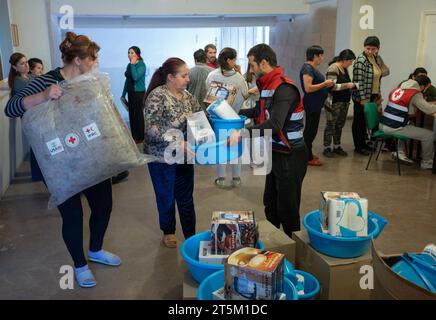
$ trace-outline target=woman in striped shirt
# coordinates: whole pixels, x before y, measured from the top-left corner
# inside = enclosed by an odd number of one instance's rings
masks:
[[[70,80],[91,70],[98,60],[99,46],[86,36],[68,32],[65,39],[59,46],[64,64],[63,68],[57,68],[37,78],[26,86],[21,92],[11,97],[6,106],[5,113],[9,118],[21,117],[28,110],[51,99],[59,99],[64,93],[58,83],[64,80]],[[108,179],[83,191],[91,209],[90,225],[90,244],[88,257],[90,261],[112,266],[117,266],[121,264],[121,259],[117,256],[102,249],[104,236],[109,222],[112,209],[112,193],[111,180]],[[81,287],[92,287],[96,285],[95,279],[87,263],[83,249],[83,214],[80,192],[58,206],[63,220],[62,232],[63,238],[74,262],[76,279]]]

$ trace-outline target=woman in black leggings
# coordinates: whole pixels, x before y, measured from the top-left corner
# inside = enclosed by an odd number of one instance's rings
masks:
[[[64,67],[53,70],[37,78],[18,94],[12,97],[6,105],[5,112],[8,117],[21,117],[28,109],[52,99],[59,99],[63,93],[57,83],[66,80],[70,80],[91,70],[98,60],[99,46],[84,35],[77,35],[69,31],[60,46]],[[112,192],[111,181],[108,179],[83,191],[91,209],[91,214],[89,223],[90,231],[90,243],[88,257],[90,261],[112,266],[117,266],[121,264],[121,259],[117,256],[102,249],[104,236],[108,225],[112,209]],[[80,197],[82,193],[78,193],[58,206],[60,212],[63,219],[62,232],[63,238],[74,262],[76,279],[81,287],[92,287],[96,285],[94,275],[88,267],[87,261],[83,249],[83,211]]]

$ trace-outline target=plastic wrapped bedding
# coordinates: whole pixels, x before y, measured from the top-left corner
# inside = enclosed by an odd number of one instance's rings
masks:
[[[64,91],[63,96],[57,100],[52,100],[28,110],[23,117],[23,130],[34,152],[51,196],[48,205],[50,209],[62,203],[72,196],[125,170],[156,160],[154,156],[140,154],[114,103],[110,89],[110,81],[108,75],[95,72],[80,76],[70,81],[65,81],[60,84]]]

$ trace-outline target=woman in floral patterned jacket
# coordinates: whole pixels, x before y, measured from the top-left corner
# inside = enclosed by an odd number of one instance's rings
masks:
[[[186,90],[189,80],[189,69],[185,62],[178,58],[170,58],[154,73],[144,99],[145,103],[144,115],[145,119],[145,138],[144,145],[146,153],[157,156],[161,161],[147,164],[155,192],[159,216],[160,228],[163,233],[162,243],[167,247],[174,248],[178,245],[175,235],[176,224],[175,209],[176,201],[178,209],[184,237],[187,238],[195,234],[195,224],[196,220],[193,200],[194,178],[194,164],[187,164],[182,161],[178,161],[173,157],[175,150],[171,142],[183,140],[184,151],[186,151],[187,116],[195,112],[201,111],[201,107],[196,98]],[[184,152],[181,153],[184,160]]]

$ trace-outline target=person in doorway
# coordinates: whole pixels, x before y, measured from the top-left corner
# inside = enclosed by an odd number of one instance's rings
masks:
[[[349,49],[347,49],[340,52],[340,53],[329,65],[327,72],[327,79],[334,81],[335,85],[330,90],[325,103],[325,108],[327,121],[324,133],[324,150],[323,155],[329,158],[333,158],[336,154],[342,157],[346,157],[347,153],[342,149],[341,142],[342,130],[345,124],[351,97],[351,90],[355,89],[356,85],[352,83],[347,69],[352,65],[356,57],[354,53]],[[330,147],[333,141],[333,148]]]
[[[210,73],[206,79],[206,83],[209,88],[212,84],[212,82],[222,83],[228,86],[233,86],[236,90],[236,96],[231,106],[238,113],[241,108],[244,101],[249,96],[247,83],[240,72],[240,66],[236,64],[237,54],[236,49],[230,48],[224,48],[220,51],[218,59],[219,67]],[[227,164],[219,164],[217,170],[218,176],[215,180],[215,185],[222,189],[225,185],[226,170]],[[241,164],[232,164],[232,187],[239,187],[241,184],[240,173],[241,175]]]
[[[26,57],[23,53],[16,52],[11,55],[9,61],[10,65],[10,69],[8,79],[8,85],[11,90],[10,95],[12,96],[18,93],[25,88],[30,81],[28,74],[29,72],[29,65]]]
[[[355,152],[361,155],[369,156],[372,146],[367,143],[368,138],[367,133],[366,122],[364,112],[364,107],[366,102],[376,102],[380,109],[382,102],[381,95],[381,81],[382,77],[388,76],[390,71],[379,54],[380,46],[380,40],[375,36],[370,36],[365,39],[364,44],[364,50],[356,59],[353,65],[353,82],[358,84],[358,90],[352,91],[352,99],[354,103],[354,109],[352,129]]]
[[[393,90],[389,95],[389,100],[387,105],[380,120],[380,129],[389,134],[398,134],[413,139],[421,141],[422,149],[422,160],[420,165],[422,169],[432,169],[433,165],[434,139],[432,130],[416,127],[409,123],[409,115],[414,115],[418,109],[427,114],[431,114],[436,117],[436,105],[428,102],[424,99],[423,92],[429,88],[431,84],[431,80],[425,75],[418,75],[415,79],[411,79],[405,82],[399,87]]]
[[[215,45],[213,44],[209,44],[205,46],[204,50],[206,54],[206,65],[214,69],[218,68],[218,65],[216,57],[217,51],[217,49]]]
[[[300,81],[304,94],[303,101],[305,112],[305,118],[304,139],[309,151],[309,166],[321,166],[322,163],[317,156],[313,154],[312,149],[313,141],[315,140],[318,130],[321,112],[323,106],[328,94],[327,88],[332,87],[335,83],[331,80],[326,80],[323,74],[317,69],[323,61],[324,50],[319,46],[315,45],[308,48],[306,52],[306,60],[300,71]]]
[[[28,76],[30,80],[31,81],[40,76],[43,74],[43,63],[41,59],[37,58],[32,58],[28,60],[29,68],[29,72]],[[43,176],[40,168],[39,167],[32,149],[30,149],[30,157],[31,175],[32,181],[43,181]]]
[[[90,240],[88,256],[89,261],[111,266],[118,266],[122,263],[119,257],[103,249],[103,241],[110,218],[112,209],[112,189],[110,179],[108,179],[88,188],[70,198],[58,206],[63,221],[62,228],[62,235],[68,250],[74,262],[76,280],[81,287],[92,287],[96,285],[96,281],[92,272],[89,268],[83,249],[83,212],[81,200],[81,194],[85,195],[91,209],[91,214],[89,222],[90,232]],[[64,40],[59,46],[64,64],[63,68],[57,68],[37,78],[31,82],[20,92],[12,97],[8,102],[5,109],[5,114],[9,117],[21,117],[30,109],[51,99],[59,99],[63,94],[63,89],[56,84],[65,80],[71,80],[85,73],[90,72],[98,62],[98,52],[100,48],[97,44],[84,35],[77,35],[72,32],[67,32]]]
[[[162,243],[169,248],[176,248],[177,242],[175,234],[176,228],[175,205],[177,205],[183,232],[185,240],[195,234],[196,217],[193,199],[194,181],[194,165],[185,163],[168,164],[165,158],[165,152],[170,144],[166,138],[173,129],[181,131],[186,139],[187,131],[187,117],[194,112],[201,111],[201,107],[196,98],[186,90],[189,82],[189,69],[185,62],[178,58],[169,58],[154,73],[145,96],[145,138],[144,145],[146,153],[154,155],[159,158],[159,162],[148,163],[149,172],[154,188],[159,216],[160,229],[163,233]],[[187,152],[187,142],[184,140],[184,148]]]
[[[210,72],[214,70],[210,67],[206,65],[206,54],[204,50],[200,49],[196,51],[195,50],[194,55],[195,66],[189,70],[189,76],[190,82],[189,80],[188,90],[192,95],[196,97],[204,111],[206,108],[204,101],[207,91],[206,79]]]
[[[300,230],[300,218],[299,214],[302,184],[307,170],[308,161],[308,154],[303,135],[303,126],[304,110],[302,100],[298,89],[295,83],[286,77],[281,68],[277,63],[277,56],[271,47],[265,44],[259,44],[250,49],[247,56],[252,70],[258,79],[257,84],[260,91],[260,98],[255,109],[240,110],[240,114],[255,119],[255,125],[246,128],[252,137],[253,130],[260,130],[260,135],[264,136],[266,129],[272,129],[272,169],[266,178],[263,201],[265,206],[265,214],[268,221],[278,228],[282,226],[285,233],[291,238],[293,232]],[[232,133],[229,138],[229,143],[233,145],[239,142],[242,134],[240,130]]]
[[[28,60],[29,68],[29,78],[32,80],[42,75],[43,73],[44,68],[42,60],[38,58],[32,58]]]
[[[128,57],[130,62],[127,66],[125,73],[126,78],[124,87],[122,97],[128,96],[128,103],[129,119],[132,136],[136,143],[139,144],[143,142],[144,138],[144,125],[143,106],[143,102],[145,91],[145,82],[146,66],[141,55],[141,50],[137,46],[133,46],[128,49]]]

